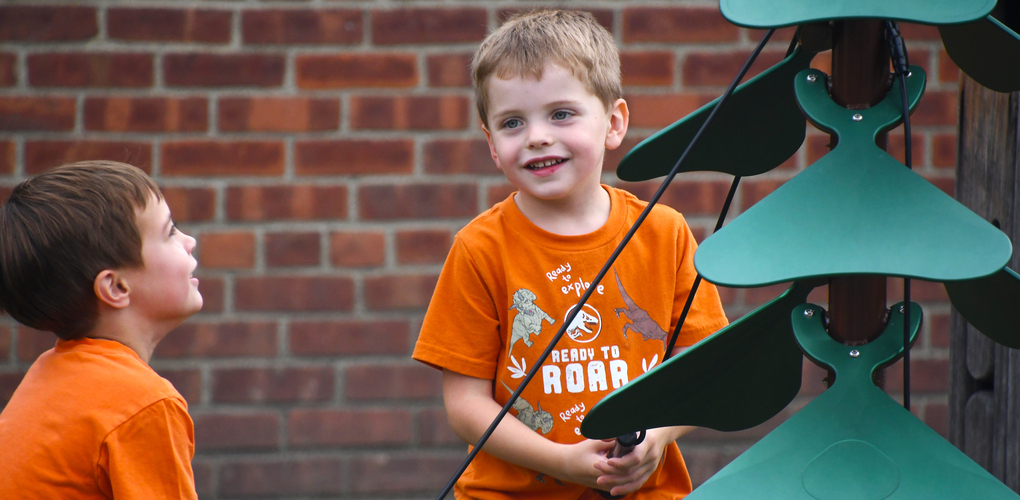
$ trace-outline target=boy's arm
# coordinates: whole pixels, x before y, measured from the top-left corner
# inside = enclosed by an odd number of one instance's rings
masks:
[[[637,490],[645,483],[658,466],[661,461],[665,448],[671,443],[695,429],[690,426],[675,426],[650,429],[648,430],[645,439],[628,454],[622,457],[615,457],[603,462],[596,464],[596,468],[603,474],[598,480],[598,484],[604,489],[610,490],[613,495],[623,496]]]
[[[505,461],[566,481],[597,489],[607,489],[598,484],[597,480],[602,474],[596,467],[597,463],[606,461],[606,453],[613,448],[614,443],[595,440],[586,440],[573,445],[560,444],[549,440],[532,430],[508,413],[494,431],[483,447],[485,452]],[[502,407],[492,398],[492,381],[468,376],[443,369],[443,397],[450,425],[460,438],[471,444],[475,444],[498,414]]]

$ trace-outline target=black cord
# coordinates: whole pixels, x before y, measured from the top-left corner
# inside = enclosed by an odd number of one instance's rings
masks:
[[[436,499],[441,500],[452,490],[456,482],[486,442],[530,381],[536,374],[581,309],[614,262],[655,205],[678,172],[681,165],[713,119],[723,103],[734,90],[775,31],[771,28],[764,36],[736,77],[719,100],[683,154],[666,177],[648,204],[599,272],[573,309],[564,320],[563,324],[543,352],[478,441]]]
[[[900,85],[904,133],[905,163],[906,168],[912,168],[912,144],[909,107],[906,85],[906,78],[909,74],[909,64],[905,44],[900,34],[897,23],[892,21],[886,21],[886,38],[889,45],[893,68]],[[910,410],[910,334],[911,284],[909,278],[904,278],[903,285],[904,307],[903,311],[904,319],[903,343],[904,347],[903,364],[903,404],[905,409]]]

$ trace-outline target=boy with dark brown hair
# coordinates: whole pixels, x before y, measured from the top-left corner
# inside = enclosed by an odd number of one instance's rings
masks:
[[[155,183],[138,168],[117,162],[95,161],[63,165],[20,183],[0,210],[0,308],[28,327],[55,332],[60,340],[33,363],[0,416],[0,498],[153,499],[197,499],[191,462],[194,452],[194,433],[186,402],[170,383],[147,365],[157,344],[170,331],[201,308],[203,301],[193,274],[198,262],[191,256],[196,240],[176,230],[168,207]]]

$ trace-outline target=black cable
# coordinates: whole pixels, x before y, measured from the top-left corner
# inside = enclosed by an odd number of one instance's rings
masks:
[[[890,54],[894,71],[900,86],[904,132],[905,164],[906,168],[912,168],[912,142],[909,115],[909,106],[906,85],[906,78],[909,74],[909,65],[907,51],[896,22],[886,20],[886,38],[889,44]],[[904,345],[903,366],[903,404],[905,409],[910,410],[910,332],[911,286],[909,278],[904,278],[903,284],[904,308],[904,324],[903,341]]]
[[[678,172],[681,165],[713,119],[723,103],[732,93],[776,29],[770,29],[764,36],[736,77],[721,97],[683,154],[666,177],[655,194],[599,272],[573,309],[564,320],[563,324],[517,388],[472,449],[453,476],[435,500],[442,500],[452,490],[456,482],[483,446],[528,384],[548,357],[567,329],[628,242],[655,205]]]

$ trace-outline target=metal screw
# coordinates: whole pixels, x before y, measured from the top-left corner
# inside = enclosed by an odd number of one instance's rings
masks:
[[[817,78],[816,75],[812,74],[808,74],[810,75],[807,75],[806,80],[811,83],[813,83],[815,82]]]
[[[858,350],[851,350],[849,354],[851,356],[849,357],[855,358],[859,357],[860,353]]]
[[[852,120],[856,122],[859,122],[863,120],[863,116],[860,114],[855,114],[852,116]]]
[[[908,78],[912,76],[912,72],[907,71],[909,72],[906,74],[906,78],[907,76]]]
[[[804,311],[804,315],[807,317],[813,317],[814,311],[811,309],[807,309]]]
[[[899,307],[899,311],[902,315],[902,313],[905,313],[905,307],[906,306],[902,305]]]

